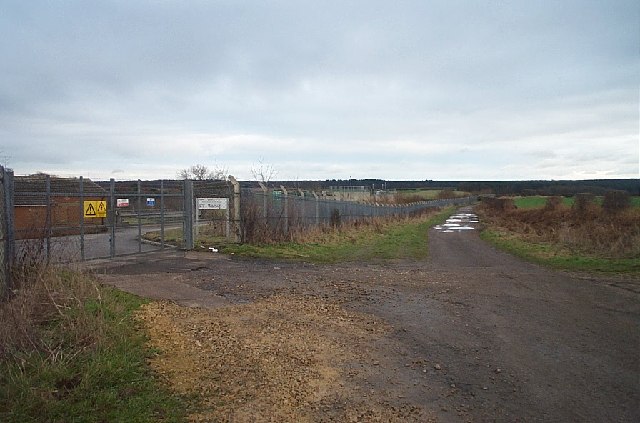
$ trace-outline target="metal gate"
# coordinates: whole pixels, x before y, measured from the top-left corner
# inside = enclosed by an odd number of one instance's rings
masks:
[[[233,235],[230,229],[228,208],[233,206],[231,185],[225,181],[158,180],[154,181],[94,181],[84,178],[61,178],[38,174],[14,177],[14,215],[13,235],[16,240],[16,260],[34,259],[61,262],[67,262],[119,256],[159,250],[167,248],[193,248],[195,231],[229,237]],[[198,199],[226,199],[227,210],[202,210],[198,208]]]

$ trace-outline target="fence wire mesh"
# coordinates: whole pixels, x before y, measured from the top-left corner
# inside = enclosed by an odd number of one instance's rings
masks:
[[[472,203],[472,197],[423,201],[408,204],[394,205],[340,199],[308,191],[280,189],[244,189],[240,192],[238,183],[232,178],[228,181],[185,181],[179,180],[133,181],[93,181],[81,178],[60,178],[43,175],[20,176],[13,178],[13,172],[2,170],[3,183],[0,195],[0,211],[2,215],[0,231],[0,262],[7,270],[8,257],[19,257],[37,260],[73,261],[137,253],[161,249],[169,245],[192,248],[198,236],[247,242],[276,242],[291,239],[292,234],[319,227],[337,226],[375,217],[403,217],[422,213],[425,209]],[[210,205],[200,207],[199,199]],[[92,214],[94,207],[103,212]],[[166,241],[170,232],[171,245]],[[11,241],[17,239],[14,250]],[[219,204],[224,206],[217,208],[211,205]],[[3,281],[1,287],[8,284]]]
[[[289,192],[285,189],[244,189],[241,196],[242,226],[242,237],[244,242],[253,242],[263,240],[276,241],[289,238],[291,233],[319,226],[335,226],[360,220],[381,217],[399,217],[416,215],[427,209],[455,205],[470,204],[474,199],[470,197],[424,201],[407,204],[395,205],[337,200],[313,193],[294,191]]]
[[[21,260],[72,261],[99,258],[104,258],[157,250],[170,246],[184,247],[185,233],[192,234],[195,196],[204,197],[229,197],[229,183],[222,181],[191,181],[192,188],[189,198],[185,196],[185,180],[127,181],[93,181],[82,178],[59,178],[46,175],[17,176],[14,193],[16,218],[13,227],[17,241],[15,256]],[[205,223],[213,224],[217,216],[211,213]],[[172,231],[171,245],[165,242],[168,231]]]

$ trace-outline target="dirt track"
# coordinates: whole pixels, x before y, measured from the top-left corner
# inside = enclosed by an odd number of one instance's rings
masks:
[[[235,259],[219,255],[172,252],[132,259],[107,268],[103,281],[151,298],[167,298],[181,305],[209,307],[205,310],[177,307],[169,303],[151,304],[141,317],[151,332],[157,346],[167,351],[152,363],[178,391],[203,393],[219,400],[191,418],[203,421],[376,421],[472,421],[625,422],[640,421],[640,281],[636,278],[604,278],[555,272],[522,262],[485,245],[474,231],[442,233],[430,231],[430,260],[423,262],[323,265]]]

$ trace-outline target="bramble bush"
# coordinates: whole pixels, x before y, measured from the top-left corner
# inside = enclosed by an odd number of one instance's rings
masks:
[[[527,241],[548,243],[575,253],[604,258],[640,258],[640,208],[629,208],[629,199],[619,192],[606,194],[602,207],[595,203],[592,195],[581,194],[571,207],[562,204],[560,197],[551,197],[543,208],[519,209],[509,206],[509,199],[496,198],[484,201],[480,209],[486,223],[518,235]]]

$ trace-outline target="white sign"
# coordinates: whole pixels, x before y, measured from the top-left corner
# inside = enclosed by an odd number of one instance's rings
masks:
[[[117,204],[116,204],[118,208],[123,207],[128,207],[129,205],[129,199],[117,199]]]
[[[197,206],[198,210],[224,210],[228,209],[229,198],[197,198]]]
[[[155,198],[150,197],[146,199],[146,205],[150,207],[154,207],[155,205]]]

